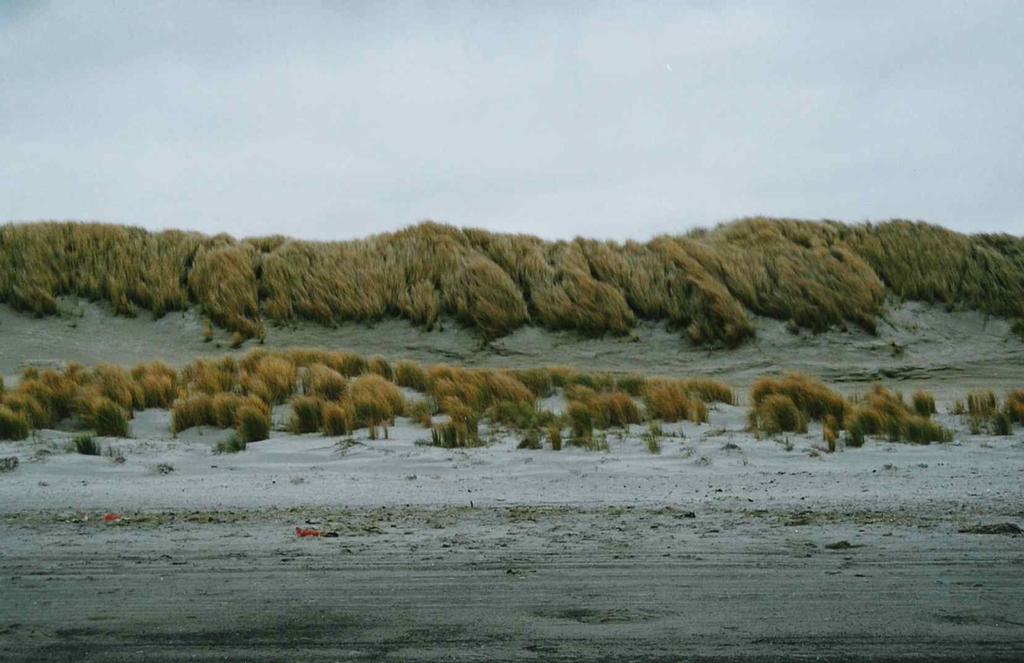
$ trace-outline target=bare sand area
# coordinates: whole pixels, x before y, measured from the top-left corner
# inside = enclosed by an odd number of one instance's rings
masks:
[[[429,431],[400,418],[385,439],[283,433],[287,406],[276,408],[272,437],[234,455],[213,451],[231,432],[202,426],[172,436],[167,410],[136,412],[129,439],[97,438],[107,456],[67,453],[75,430],[42,430],[22,442],[0,442],[0,457],[18,458],[17,468],[0,475],[0,660],[133,661],[195,660],[694,661],[859,660],[1024,660],[1024,540],[1011,526],[1024,524],[1024,429],[1007,436],[972,435],[963,419],[945,413],[968,389],[1024,387],[1024,345],[1002,320],[908,303],[892,308],[877,337],[856,330],[794,335],[775,321],[759,320],[759,339],[729,353],[694,347],[660,326],[640,326],[635,338],[591,339],[527,328],[484,347],[472,334],[452,325],[429,334],[397,321],[328,329],[311,324],[269,330],[267,346],[320,346],[383,356],[479,366],[551,365],[674,376],[713,376],[741,390],[758,376],[799,369],[849,393],[875,381],[903,390],[926,386],[939,398],[939,422],[955,431],[952,442],[919,446],[870,438],[864,446],[825,454],[818,425],[804,433],[759,440],[746,431],[744,406],[713,405],[708,423],[665,424],[658,454],[649,451],[641,425],[607,433],[607,449],[518,450],[519,435],[483,426],[483,448],[456,450],[427,446]],[[22,367],[107,362],[129,365],[158,358],[178,366],[198,356],[229,353],[224,337],[203,344],[201,318],[194,310],[152,319],[113,317],[97,305],[64,301],[65,316],[38,320],[0,306],[0,373],[13,378]],[[312,528],[322,536],[299,538],[295,528]]]
[[[646,375],[714,377],[742,390],[759,377],[796,370],[819,378],[841,391],[855,391],[876,380],[897,388],[929,387],[938,397],[959,398],[968,388],[1017,389],[1024,380],[1024,339],[1011,333],[1008,321],[969,311],[949,312],[940,307],[913,302],[891,305],[874,336],[854,327],[818,334],[789,332],[783,322],[757,317],[757,338],[731,351],[695,346],[662,324],[642,323],[630,337],[585,338],[574,332],[555,332],[528,326],[484,346],[473,332],[450,322],[429,333],[402,320],[388,319],[374,324],[348,323],[332,328],[309,322],[267,329],[266,347],[274,348],[302,346],[344,350],[393,359],[487,367],[524,367],[564,365],[587,370],[642,373]],[[61,366],[72,360],[88,365],[107,362],[128,366],[157,359],[179,366],[197,357],[247,351],[254,342],[232,352],[226,333],[218,332],[213,342],[203,342],[204,321],[196,310],[171,313],[155,321],[146,314],[133,318],[111,315],[103,305],[65,298],[61,300],[61,317],[35,318],[0,304],[0,374],[12,378],[26,365]]]
[[[1019,660],[1024,654],[1024,536],[968,532],[979,525],[1024,524],[1024,430],[1008,437],[971,436],[957,417],[938,415],[956,434],[951,443],[920,446],[870,440],[861,448],[822,453],[819,431],[759,441],[743,430],[744,408],[717,404],[707,424],[666,424],[659,454],[648,451],[638,426],[607,436],[608,450],[519,450],[516,436],[497,429],[483,432],[489,446],[459,451],[422,445],[428,431],[400,418],[387,440],[278,433],[238,454],[215,454],[212,446],[230,432],[203,427],[171,437],[165,410],[137,412],[130,439],[98,439],[125,459],[64,453],[72,432],[42,430],[33,441],[0,443],[0,456],[18,456],[19,467],[0,477],[0,622],[7,660],[737,660],[760,661],[813,657],[817,660]],[[299,538],[295,528],[316,529],[321,537]]]

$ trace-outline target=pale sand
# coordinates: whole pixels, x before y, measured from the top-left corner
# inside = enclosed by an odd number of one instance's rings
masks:
[[[960,398],[968,388],[983,387],[1001,391],[1024,384],[1024,341],[1010,332],[1008,321],[971,312],[950,313],[938,307],[911,303],[892,306],[876,337],[854,327],[821,334],[790,334],[780,321],[757,318],[758,339],[735,350],[717,350],[694,346],[662,325],[642,324],[632,338],[582,338],[574,333],[526,327],[485,347],[473,333],[449,322],[442,331],[424,332],[402,320],[385,320],[373,326],[350,322],[333,329],[312,323],[301,323],[284,328],[268,327],[266,348],[299,346],[320,347],[434,363],[513,368],[562,365],[597,371],[637,372],[651,375],[716,377],[741,390],[763,375],[797,370],[815,376],[846,392],[861,390],[873,380],[906,390],[926,386],[943,398]],[[11,380],[27,365],[59,367],[72,360],[89,366],[103,361],[127,366],[158,359],[179,366],[197,357],[229,354],[227,335],[219,331],[216,342],[202,342],[202,319],[195,310],[169,314],[154,322],[146,313],[134,319],[110,315],[101,305],[65,299],[60,302],[66,316],[36,319],[0,304],[0,374]],[[238,353],[259,345],[250,341]]]
[[[1024,429],[1009,437],[972,436],[960,419],[941,413],[937,420],[957,431],[953,443],[915,446],[870,439],[863,448],[821,453],[820,429],[778,440],[756,440],[744,430],[744,408],[717,405],[708,424],[666,424],[660,455],[648,454],[637,426],[621,436],[609,432],[609,452],[516,450],[517,436],[484,429],[485,449],[448,450],[417,445],[429,432],[400,419],[387,440],[275,434],[238,455],[215,455],[212,446],[230,432],[204,428],[171,436],[167,411],[137,412],[130,440],[99,439],[124,453],[125,463],[65,452],[73,431],[42,431],[26,442],[0,442],[0,456],[18,456],[19,468],[0,476],[0,636],[3,660],[689,660],[882,659],[1019,660],[1024,656],[1024,537],[960,533],[973,524],[1024,522]],[[914,305],[897,308],[878,339],[858,332],[795,336],[764,320],[759,342],[731,353],[694,348],[665,330],[645,326],[638,340],[588,340],[526,328],[485,351],[462,329],[424,334],[401,322],[271,331],[268,346],[296,343],[423,360],[494,366],[569,364],[582,368],[716,376],[741,389],[758,375],[799,368],[849,392],[879,377],[896,388],[928,387],[938,394],[942,413],[969,388],[1024,386],[1023,344],[1008,334],[1006,322]],[[110,317],[90,304],[73,328],[66,319],[35,320],[0,309],[0,370],[10,376],[26,364],[61,366],[67,361],[133,363],[159,358],[179,366],[199,354],[227,352],[201,342],[201,324],[193,311],[153,321]],[[338,538],[298,539],[296,525],[338,532]],[[124,516],[115,524],[101,522],[108,511]],[[894,339],[906,348],[900,357],[890,356]],[[280,429],[288,408],[277,408],[274,419]],[[855,547],[827,548],[843,540]]]

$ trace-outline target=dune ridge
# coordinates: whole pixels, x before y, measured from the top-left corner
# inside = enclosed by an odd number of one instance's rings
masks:
[[[532,236],[494,233],[427,222],[394,232],[351,241],[315,242],[277,236],[243,239],[172,230],[160,232],[100,223],[52,222],[0,226],[0,300],[38,315],[57,314],[59,295],[72,295],[109,302],[118,314],[133,315],[144,309],[157,316],[196,304],[213,323],[235,333],[236,343],[265,336],[264,324],[306,319],[328,324],[400,317],[429,329],[445,314],[492,341],[525,325],[574,330],[586,335],[627,335],[640,320],[664,321],[695,343],[734,347],[754,336],[752,313],[790,322],[794,327],[820,331],[853,323],[872,332],[889,295],[1016,319],[1015,329],[1024,332],[1024,238],[1007,235],[965,235],[926,223],[897,220],[876,224],[847,224],[757,217],[644,242],[583,240],[547,241]]]

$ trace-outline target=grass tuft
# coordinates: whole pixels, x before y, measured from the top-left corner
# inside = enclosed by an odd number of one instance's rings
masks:
[[[354,429],[351,412],[338,403],[324,403],[321,415],[323,435],[330,437],[341,436],[350,434]]]
[[[214,448],[215,453],[220,454],[226,454],[244,452],[247,448],[247,442],[237,433],[233,433],[226,439],[218,442]]]
[[[245,404],[240,407],[237,413],[236,433],[239,439],[245,443],[260,441],[268,438],[271,426],[271,417],[269,412],[253,404]]]
[[[794,432],[803,433],[807,432],[807,416],[797,405],[791,396],[781,393],[770,393],[759,398],[750,413],[749,421],[751,429],[771,436],[784,432]]]
[[[929,417],[937,412],[934,397],[929,392],[921,390],[913,392],[912,399],[913,408],[916,414],[923,417]]]
[[[0,405],[0,439],[9,440],[21,440],[25,439],[29,436],[30,428],[30,423],[28,418],[24,413],[15,411],[4,405]]]
[[[85,419],[86,425],[94,430],[97,435],[109,437],[120,437],[124,438],[129,436],[128,413],[121,405],[108,398],[98,397],[91,401]]]
[[[73,440],[73,445],[76,453],[84,455],[98,456],[102,454],[102,446],[90,435],[78,435]]]
[[[291,401],[292,410],[288,422],[288,430],[293,433],[300,434],[316,432],[320,430],[322,422],[321,418],[322,406],[321,400],[312,396],[294,396]]]

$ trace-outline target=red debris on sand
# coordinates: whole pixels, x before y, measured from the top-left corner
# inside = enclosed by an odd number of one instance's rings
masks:
[[[112,523],[121,521],[122,517],[118,514],[111,513],[107,513],[102,517],[103,522],[108,523]]]
[[[297,536],[301,538],[308,537],[318,537],[322,534],[319,530],[311,528],[306,528],[296,527],[295,530]]]

